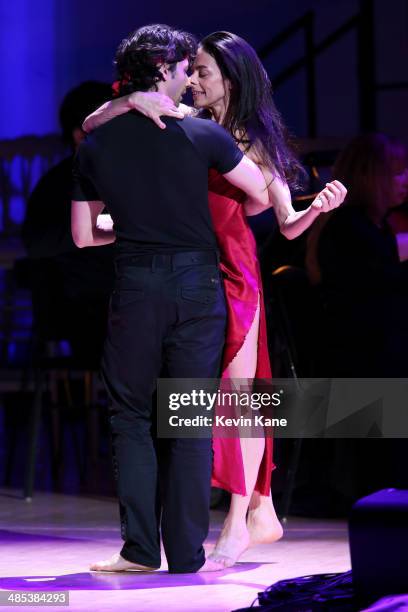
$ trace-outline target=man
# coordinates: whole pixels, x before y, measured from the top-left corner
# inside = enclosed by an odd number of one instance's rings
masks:
[[[40,180],[30,196],[22,229],[22,238],[29,258],[30,280],[35,327],[42,339],[69,339],[71,351],[76,363],[88,368],[99,368],[107,322],[109,296],[112,290],[114,277],[113,260],[113,245],[108,245],[100,249],[78,249],[72,239],[70,218],[72,182],[72,167],[74,154],[86,134],[80,129],[85,117],[97,107],[111,98],[111,85],[102,82],[86,81],[68,92],[61,105],[59,115],[64,139],[71,150],[71,154],[49,170]]]
[[[211,439],[166,439],[164,454],[158,461],[151,434],[152,422],[151,398],[162,367],[170,378],[212,378],[218,375],[223,345],[226,313],[216,245],[208,205],[208,168],[213,167],[263,206],[268,204],[266,185],[261,172],[242,154],[229,135],[217,123],[188,117],[184,119],[166,118],[166,130],[160,130],[147,118],[137,113],[129,113],[116,118],[97,129],[78,150],[71,226],[77,246],[95,245],[116,241],[116,287],[112,297],[109,327],[102,372],[111,402],[111,420],[124,545],[119,555],[90,567],[95,570],[157,569],[160,565],[159,518],[170,573],[222,570],[221,565],[205,558],[203,543],[208,533],[211,465]],[[138,30],[121,43],[116,59],[123,92],[152,90],[167,95],[177,104],[189,83],[188,72],[196,50],[196,43],[190,35],[162,25],[152,25]],[[97,218],[106,204],[114,223],[114,230],[105,232],[97,227]]]

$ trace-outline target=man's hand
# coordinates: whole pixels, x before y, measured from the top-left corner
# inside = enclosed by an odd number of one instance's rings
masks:
[[[311,204],[311,208],[319,211],[320,212],[328,212],[336,208],[342,204],[347,194],[347,190],[343,184],[339,180],[335,180],[326,184],[326,186],[319,194]]]
[[[96,228],[102,231],[112,231],[113,229],[113,221],[110,215],[108,214],[101,214],[97,216],[96,224]]]
[[[159,128],[164,129],[166,128],[165,122],[161,121],[160,116],[168,116],[183,119],[186,114],[179,108],[178,108],[172,99],[164,94],[157,92],[134,92],[128,96],[128,104],[130,109],[135,109],[154,121]]]
[[[101,230],[98,226],[98,219],[105,207],[104,203],[98,200],[88,201],[77,201],[73,200],[71,204],[71,230],[74,243],[79,248],[105,245],[115,242],[116,236],[114,231],[106,229]]]

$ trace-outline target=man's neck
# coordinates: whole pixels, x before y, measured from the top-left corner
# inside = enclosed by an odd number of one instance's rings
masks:
[[[165,83],[161,82],[160,82],[156,84],[156,85],[149,89],[149,91],[161,93],[161,94],[165,95],[171,99],[172,99],[177,107],[177,103],[174,99],[168,92],[165,87]]]

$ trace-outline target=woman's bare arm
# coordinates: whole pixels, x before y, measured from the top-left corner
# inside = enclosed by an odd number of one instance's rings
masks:
[[[184,105],[177,107],[173,100],[164,94],[157,92],[135,92],[129,95],[120,97],[107,102],[86,118],[82,126],[83,130],[88,133],[112,119],[131,110],[136,110],[143,114],[154,121],[158,127],[164,130],[166,126],[160,117],[164,115],[181,119],[187,114],[187,110],[191,108]]]
[[[295,211],[292,205],[291,195],[287,183],[274,173],[272,169],[261,165],[260,166],[268,186],[269,203],[268,207],[273,206],[281,232],[287,239],[293,239],[297,237],[310,227],[315,219],[323,212],[328,212],[339,206],[344,200],[347,193],[346,188],[338,180],[327,184],[325,188],[321,191],[308,208],[302,211]],[[248,199],[244,204],[246,214],[249,216],[258,214],[266,209]],[[254,152],[248,155],[259,165],[259,159]]]
[[[291,239],[296,238],[312,225],[313,221],[322,213],[330,212],[342,204],[347,194],[347,188],[339,181],[335,180],[326,184],[326,186],[318,195],[306,210],[295,212],[291,204],[285,211],[284,205],[277,209],[277,216],[281,232],[286,238]],[[286,213],[286,219],[283,218]]]

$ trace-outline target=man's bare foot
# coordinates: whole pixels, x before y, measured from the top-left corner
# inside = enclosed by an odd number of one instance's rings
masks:
[[[250,536],[247,527],[245,526],[236,527],[224,522],[224,526],[213,551],[208,558],[214,562],[222,565],[224,568],[231,567],[237,562],[240,557],[250,545]]]
[[[127,561],[118,553],[116,553],[109,559],[91,564],[90,567],[90,571],[120,572],[131,571],[153,571],[158,568],[149,567]]]
[[[256,509],[249,510],[247,518],[247,525],[250,538],[250,546],[261,544],[272,543],[279,540],[283,534],[283,529],[274,509],[272,503],[261,503]]]

